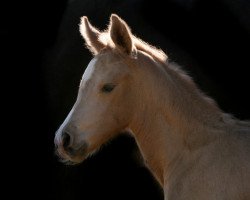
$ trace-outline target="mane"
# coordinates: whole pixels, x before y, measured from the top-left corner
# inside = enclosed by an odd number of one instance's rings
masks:
[[[158,61],[165,63],[167,61],[168,57],[162,50],[155,47],[145,42],[139,38],[138,38],[134,36],[133,35],[133,40],[134,44],[137,49],[142,51],[148,54],[152,57]]]
[[[139,38],[133,35],[132,38],[134,47],[136,47],[136,49],[144,52],[148,54],[156,60],[163,63],[166,63],[168,59],[168,57],[162,50],[155,47],[145,42]],[[108,47],[112,48],[113,50],[115,47],[115,46],[110,37],[108,30],[103,32],[102,32],[100,36],[99,37],[99,41],[100,41]]]

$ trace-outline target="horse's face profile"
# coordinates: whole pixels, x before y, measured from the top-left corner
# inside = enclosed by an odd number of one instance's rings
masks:
[[[74,162],[80,162],[90,153],[99,148],[101,144],[123,130],[128,126],[129,120],[132,115],[133,105],[132,103],[133,93],[131,86],[132,78],[129,66],[120,61],[118,56],[111,52],[105,52],[94,57],[87,67],[80,83],[77,99],[73,107],[68,116],[57,132],[56,139],[60,156],[67,160]]]
[[[78,163],[84,160],[84,158],[98,148],[108,140],[120,132],[121,132],[127,128],[133,113],[133,83],[132,68],[124,63],[122,57],[111,50],[105,50],[93,58],[88,65],[83,75],[79,88],[77,99],[72,109],[63,123],[57,131],[55,141],[58,153],[65,162],[72,163]]]

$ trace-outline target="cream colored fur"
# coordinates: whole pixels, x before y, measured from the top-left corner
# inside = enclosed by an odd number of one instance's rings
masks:
[[[190,78],[179,67],[167,62],[167,56],[161,51],[143,42],[132,35],[126,23],[116,15],[112,15],[108,31],[98,33],[99,37],[89,37],[89,35],[96,35],[96,30],[92,33],[86,17],[81,25],[81,32],[91,51],[95,50],[95,62],[91,70],[92,74],[85,83],[83,78],[77,101],[70,116],[57,133],[56,140],[61,156],[75,162],[81,162],[86,158],[86,154],[89,154],[100,147],[105,142],[116,135],[118,131],[129,130],[135,138],[146,164],[158,181],[164,191],[165,200],[250,200],[250,123],[235,119],[230,115],[223,113],[213,100],[204,95]],[[89,143],[89,148],[84,156],[75,158],[70,156],[63,150],[60,138],[62,129],[67,129],[76,143],[72,143],[72,148],[80,145],[83,141]],[[112,93],[103,95],[97,88],[110,81],[117,85]]]

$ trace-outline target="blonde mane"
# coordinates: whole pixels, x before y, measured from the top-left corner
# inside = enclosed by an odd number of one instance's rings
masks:
[[[155,47],[134,36],[133,35],[133,39],[135,46],[137,49],[142,51],[148,54],[152,57],[158,61],[163,62],[163,63],[167,62],[168,57],[162,50]]]
[[[168,57],[162,50],[155,47],[145,42],[139,38],[132,35],[132,39],[134,47],[138,50],[142,51],[146,53],[152,57],[156,60],[163,63],[166,63],[168,59]],[[99,37],[99,41],[104,44],[107,48],[115,49],[115,46],[111,38],[110,39],[110,34],[108,30],[103,32],[102,32]]]

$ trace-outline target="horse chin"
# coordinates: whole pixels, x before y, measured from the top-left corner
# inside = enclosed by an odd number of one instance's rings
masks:
[[[79,164],[85,160],[87,158],[88,154],[86,151],[78,151],[77,153],[71,154],[68,153],[61,149],[57,149],[56,153],[59,158],[59,161],[66,165],[75,165]]]
[[[60,155],[59,158],[62,163],[66,165],[77,165],[81,163],[85,160],[87,156],[83,155],[79,155],[71,156],[67,154],[63,154],[65,155]]]
[[[62,160],[62,162],[66,165],[78,165],[82,163],[85,159],[85,157],[73,157],[75,158],[71,158]]]

